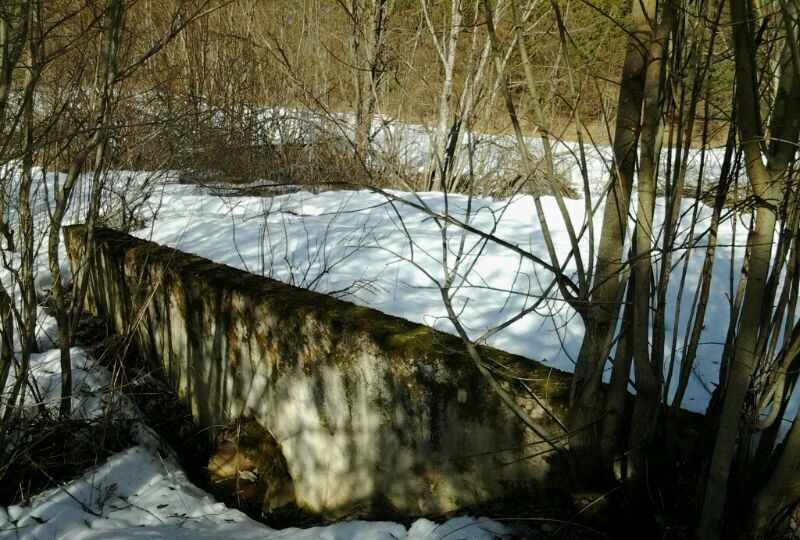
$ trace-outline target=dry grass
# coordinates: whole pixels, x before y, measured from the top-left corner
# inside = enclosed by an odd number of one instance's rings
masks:
[[[12,441],[2,458],[0,466],[0,504],[7,505],[23,502],[43,490],[61,485],[83,473],[88,469],[102,462],[113,454],[131,446],[133,441],[130,430],[130,422],[107,417],[91,422],[69,419],[65,420],[47,416],[38,416],[33,419],[17,420],[11,427]]]

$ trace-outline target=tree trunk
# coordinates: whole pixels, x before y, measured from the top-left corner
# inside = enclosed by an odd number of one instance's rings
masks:
[[[439,51],[440,60],[443,64],[444,75],[440,97],[439,116],[434,136],[434,152],[430,186],[431,190],[440,191],[447,186],[449,172],[447,151],[450,141],[450,128],[453,123],[452,104],[456,61],[458,49],[458,40],[462,27],[462,0],[451,0],[451,13],[447,32]],[[431,32],[435,32],[435,28],[431,28]],[[452,141],[453,145],[458,141]]]
[[[644,95],[638,188],[638,205],[636,217],[633,310],[632,336],[634,365],[636,377],[636,397],[629,439],[632,458],[636,471],[644,472],[645,450],[652,436],[660,402],[663,379],[662,351],[654,351],[650,355],[650,313],[652,293],[652,253],[655,242],[653,227],[657,176],[658,152],[661,145],[659,137],[663,106],[667,44],[677,22],[674,4],[669,0],[665,5],[662,20],[649,45],[648,63]],[[654,339],[654,343],[664,343],[659,339]]]
[[[373,116],[377,101],[377,96],[384,70],[383,63],[386,22],[391,0],[372,0],[369,9],[358,0],[353,0],[349,14],[352,20],[351,47],[353,82],[355,93],[355,132],[356,160],[363,165],[369,153]],[[368,11],[368,18],[364,15]]]
[[[794,138],[788,141],[783,138],[770,152],[770,168],[764,165],[761,147],[763,137],[759,115],[760,98],[754,66],[752,17],[746,0],[729,0],[736,68],[738,124],[748,178],[758,205],[754,225],[748,237],[747,247],[749,253],[746,285],[731,366],[725,383],[725,391],[705,491],[696,537],[703,539],[719,538],[722,530],[732,460],[735,456],[745,400],[758,364],[756,349],[767,303],[773,300],[766,294],[777,218],[785,169],[794,150],[785,151],[797,138],[796,128],[787,130],[786,135],[792,133]],[[772,125],[782,126],[785,119],[797,120],[796,106],[780,110],[778,99],[774,104]],[[741,444],[750,444],[748,439]]]
[[[636,160],[646,64],[646,43],[651,30],[650,21],[655,19],[656,0],[645,0],[641,2],[633,2],[632,31],[628,41],[618,100],[618,110],[613,143],[613,163],[611,189],[607,196],[599,245],[590,304],[584,315],[585,334],[575,368],[570,397],[570,449],[573,454],[578,474],[588,482],[601,481],[609,476],[611,471],[600,470],[599,456],[601,435],[601,418],[604,410],[601,389],[602,373],[611,348],[624,286],[620,278],[623,266],[622,259],[628,224],[628,214]]]

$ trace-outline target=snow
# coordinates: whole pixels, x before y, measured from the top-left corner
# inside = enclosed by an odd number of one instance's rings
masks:
[[[325,540],[436,539],[489,540],[507,535],[510,528],[486,518],[457,517],[438,524],[426,519],[417,520],[407,528],[399,523],[355,521],[308,528],[273,529],[214,500],[212,496],[192,484],[172,453],[146,425],[137,406],[115,386],[113,374],[81,347],[72,347],[71,352],[73,384],[73,417],[94,422],[107,415],[129,421],[135,445],[114,455],[76,479],[42,493],[24,503],[0,508],[0,538],[30,539],[65,538],[77,539],[122,538],[172,539],[179,538],[226,540],[230,538],[245,539]],[[111,209],[124,196],[131,205],[145,205],[145,216],[160,214],[160,206],[167,205],[174,221],[171,231],[180,226],[190,239],[198,233],[189,227],[193,219],[218,227],[220,219],[232,233],[231,219],[250,219],[253,208],[263,209],[267,201],[243,201],[239,204],[213,197],[185,198],[194,188],[172,184],[176,177],[170,172],[115,171],[110,179],[115,188],[105,204]],[[57,328],[54,318],[38,307],[36,337],[41,353],[32,354],[29,379],[35,391],[26,392],[22,416],[33,417],[41,404],[55,412],[58,408],[61,386]],[[37,245],[35,287],[38,296],[44,297],[52,286],[44,245],[47,231],[47,208],[52,202],[52,194],[38,188],[33,194],[35,226],[41,240]],[[66,223],[82,221],[86,189],[79,189],[77,202],[71,209]],[[162,194],[141,188],[157,177],[164,187]],[[60,252],[64,281],[71,279],[63,245]],[[13,281],[7,269],[2,269],[0,278],[7,287]],[[12,268],[19,264],[13,253],[3,251]],[[14,385],[16,373],[12,370],[7,384]],[[320,264],[327,258],[324,248],[318,255]],[[308,241],[309,253],[316,249],[310,235]],[[328,210],[324,204],[315,208],[321,214]],[[45,179],[51,183],[58,178],[50,173]],[[296,270],[298,282],[303,283],[301,271]],[[297,254],[288,259],[301,264]],[[19,291],[12,287],[12,291],[19,302]],[[361,239],[352,238],[353,245],[360,245]],[[309,270],[317,263],[307,263]],[[44,178],[39,174],[39,187]],[[309,271],[304,279],[312,279]]]
[[[241,512],[227,507],[191,483],[174,459],[157,455],[139,445],[112,456],[108,461],[62,487],[49,490],[39,495],[28,506],[16,505],[0,510],[0,537],[39,540],[50,538],[69,538],[73,540],[116,538],[179,539],[231,539],[333,540],[360,539],[365,540],[414,539],[490,540],[507,534],[508,528],[492,520],[458,517],[438,525],[426,519],[417,520],[408,530],[398,523],[354,521],[304,529],[294,528],[275,530],[251,519]]]
[[[474,340],[506,322],[541,299],[540,305],[521,319],[487,338],[486,343],[571,372],[585,331],[581,320],[552,284],[554,274],[507,248],[450,225],[444,233],[448,245],[447,264],[443,264],[442,230],[429,213],[402,202],[407,201],[437,214],[446,213],[549,262],[533,196],[520,196],[510,199],[472,198],[460,194],[353,191],[300,192],[272,197],[218,197],[196,187],[173,185],[164,187],[153,225],[134,234],[225,264],[325,293],[332,293],[347,300],[453,333],[439,291],[452,267],[463,234],[465,246],[454,307]],[[730,284],[737,282],[748,226],[731,216],[720,225],[708,311],[710,316],[698,352],[698,362],[683,403],[687,409],[704,412],[718,374],[716,363],[727,331]],[[707,238],[703,236],[711,217],[711,209],[701,202],[684,199],[681,209],[681,242],[687,242],[689,229],[694,228],[693,249],[679,250],[672,261],[673,275],[665,308],[667,361],[675,332],[682,346],[692,298],[684,299],[680,311],[677,306],[678,286],[683,264],[687,264],[685,290],[692,294],[699,282]],[[542,206],[560,265],[567,260],[572,246],[554,197],[542,197]],[[587,219],[583,200],[565,200],[570,220],[579,230]],[[664,200],[659,198],[655,222],[656,231],[664,222]],[[583,261],[588,259],[588,239],[585,233],[580,242]],[[575,280],[576,262],[570,258],[564,271]],[[595,231],[602,226],[601,210],[593,216]],[[691,225],[694,210],[698,215],[696,225]],[[681,358],[676,355],[676,376]]]
[[[137,407],[114,384],[113,374],[81,347],[72,347],[71,352],[74,400],[73,417],[91,421],[108,415],[129,420],[135,445],[112,456],[106,461],[66,484],[46,491],[23,503],[0,509],[0,538],[31,539],[61,538],[82,539],[119,538],[176,539],[226,539],[344,540],[415,539],[486,540],[506,536],[511,529],[487,518],[457,517],[439,524],[421,518],[407,527],[399,523],[355,521],[308,528],[273,529],[214,500],[212,496],[192,484],[172,453],[146,425]],[[190,239],[211,236],[208,226],[218,229],[220,222],[226,224],[217,239],[226,242],[225,231],[236,236],[236,220],[252,221],[253,209],[262,210],[269,201],[259,200],[230,201],[208,196],[196,198],[188,195],[194,188],[166,183],[160,199],[131,192],[132,197],[139,196],[153,213],[161,207],[168,206],[173,222],[169,230],[182,229],[183,236]],[[35,416],[41,403],[53,411],[57,410],[61,391],[60,356],[55,320],[40,307],[38,314],[37,339],[41,353],[32,354],[30,380],[37,393],[25,393],[22,415]],[[319,233],[309,233],[304,244],[311,262],[301,262],[299,254],[286,253],[285,260],[305,265],[307,272],[292,270],[299,285],[313,279],[313,269],[340,255],[339,250],[329,255],[319,244]],[[38,295],[44,296],[53,284],[47,268],[45,252],[39,243],[35,283]],[[36,227],[45,237],[48,196],[38,190],[35,194]],[[116,171],[115,179],[127,186],[141,186],[154,177],[152,173]],[[307,209],[325,221],[331,200],[323,199]],[[336,230],[337,238],[348,238],[352,246],[360,246],[366,237]],[[73,208],[68,221],[80,221],[81,209]],[[0,277],[6,284],[11,282],[10,273],[2,270]],[[292,239],[284,237],[287,250],[295,248]],[[334,277],[323,281],[327,284],[349,279]],[[207,224],[199,231],[193,228],[192,223]],[[64,263],[64,278],[69,279],[68,265]],[[8,384],[13,385],[16,374],[12,371]],[[62,246],[61,261],[67,261]]]
[[[201,187],[178,184],[175,171],[113,171],[104,207],[111,225],[136,216],[149,225],[134,234],[223,263],[341,298],[453,333],[439,291],[447,275],[458,268],[453,306],[472,338],[571,372],[583,337],[583,323],[553,284],[553,275],[531,259],[452,224],[444,227],[437,216],[445,213],[549,263],[535,200],[530,196],[496,199],[456,194],[358,191],[297,192],[270,197],[218,196]],[[0,538],[200,538],[361,539],[406,538],[490,539],[509,533],[508,527],[490,520],[460,517],[438,524],[421,518],[408,527],[390,522],[350,522],[306,529],[273,530],[220,503],[191,483],[172,455],[144,425],[134,404],[113,387],[113,375],[81,348],[72,351],[76,417],[96,420],[110,409],[133,422],[136,444],[63,486],[42,493],[27,503],[0,509]],[[739,277],[749,216],[728,215],[720,226],[708,314],[697,363],[683,406],[693,411],[704,411],[718,375],[717,359],[728,327],[728,299]],[[694,226],[694,244],[676,252],[666,307],[666,348],[676,336],[679,352],[666,360],[679,362],[692,299],[684,297],[679,310],[677,285],[685,264],[687,292],[692,295],[700,275],[711,209],[696,200],[682,201],[680,230],[685,241]],[[34,415],[38,398],[56,409],[60,390],[60,372],[55,321],[40,309],[37,340],[44,352],[33,356],[31,376],[39,388],[40,396],[26,396],[25,409]],[[376,144],[422,171],[429,165],[429,132],[419,126],[379,122]],[[573,280],[577,273],[565,222],[553,196],[540,199],[558,261]],[[513,161],[513,140],[501,137],[484,137],[487,146],[475,155],[484,172]],[[609,149],[591,147],[588,152],[592,206],[597,205],[605,186]],[[35,228],[46,239],[48,205],[52,203],[52,188],[34,192]],[[574,160],[575,144],[557,143],[558,166],[578,186],[582,181]],[[52,286],[42,245],[38,246],[36,290],[42,295]],[[588,220],[584,200],[565,200],[568,217],[580,231]],[[87,186],[81,183],[66,222],[81,222],[87,203]],[[701,181],[708,182],[719,176],[719,151],[712,151]],[[658,232],[664,220],[664,200],[659,199],[654,228]],[[63,176],[37,174],[37,186],[63,180]],[[584,262],[589,255],[589,235],[584,231],[579,243]],[[689,179],[699,172],[696,156],[692,155]],[[599,232],[602,211],[590,217]],[[529,140],[533,153],[542,151],[538,140]],[[1,271],[0,280],[10,284],[9,272]],[[130,210],[126,217],[115,211],[123,205]],[[796,398],[786,415],[794,417]],[[69,279],[68,265],[62,263],[64,278]],[[524,310],[531,311],[517,321],[513,319]],[[280,128],[292,131],[291,121]]]

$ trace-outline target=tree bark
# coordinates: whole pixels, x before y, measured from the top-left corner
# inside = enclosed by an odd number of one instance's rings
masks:
[[[635,242],[634,280],[632,337],[634,366],[636,377],[636,397],[629,439],[632,458],[637,471],[644,471],[644,452],[653,433],[660,400],[663,381],[663,351],[654,351],[650,355],[650,313],[652,293],[652,254],[655,243],[653,228],[656,188],[660,125],[662,120],[667,44],[677,22],[674,3],[668,0],[665,5],[662,20],[649,45],[648,62],[644,94],[642,131],[641,136]],[[655,344],[662,340],[654,339]]]
[[[729,0],[735,57],[737,86],[737,109],[741,144],[744,152],[747,175],[758,204],[754,225],[748,237],[748,272],[732,363],[725,384],[725,392],[704,494],[703,505],[695,535],[700,539],[715,539],[721,536],[732,459],[735,454],[745,399],[757,366],[755,351],[764,308],[765,290],[769,273],[780,194],[780,175],[768,169],[762,161],[761,143],[763,139],[758,113],[760,98],[756,88],[755,66],[750,18],[746,0]]]
[[[611,348],[624,287],[620,278],[623,273],[623,253],[627,232],[631,190],[633,183],[637,145],[641,124],[640,120],[643,98],[646,63],[646,43],[651,30],[650,21],[655,19],[656,0],[633,1],[632,28],[628,41],[618,100],[618,110],[613,143],[613,157],[611,189],[607,196],[590,302],[584,316],[585,334],[575,368],[570,397],[570,449],[573,454],[578,474],[588,482],[603,481],[610,476],[610,471],[601,470],[602,466],[596,458],[600,450],[602,416],[604,408],[601,387],[602,373]]]
[[[453,123],[452,104],[456,61],[457,57],[459,36],[462,29],[462,0],[451,0],[451,10],[449,23],[446,34],[441,44],[437,43],[438,53],[443,69],[443,75],[442,87],[439,99],[439,116],[434,136],[434,153],[429,190],[440,191],[447,186],[449,173],[448,147],[450,142],[451,127]],[[430,24],[430,31],[435,40],[435,28]],[[429,15],[426,10],[426,19],[430,21]],[[456,141],[452,141],[454,145]]]

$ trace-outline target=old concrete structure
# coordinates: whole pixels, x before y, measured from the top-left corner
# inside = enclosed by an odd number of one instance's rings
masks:
[[[88,298],[88,309],[108,320],[119,333],[134,332],[141,352],[158,367],[190,407],[198,423],[230,438],[230,422],[244,418],[266,430],[271,442],[257,447],[278,450],[286,465],[255,464],[257,457],[236,457],[253,468],[267,488],[265,513],[292,499],[304,511],[327,516],[383,514],[394,511],[412,515],[438,513],[484,502],[523,490],[530,493],[545,487],[556,466],[553,452],[514,415],[489,388],[457,338],[373,310],[260,277],[110,230],[99,230]],[[524,408],[541,423],[560,433],[539,402],[563,417],[569,389],[569,376],[525,359],[485,347],[484,359]],[[82,227],[71,227],[65,232],[73,266],[80,263]],[[238,452],[223,440],[217,460]]]

